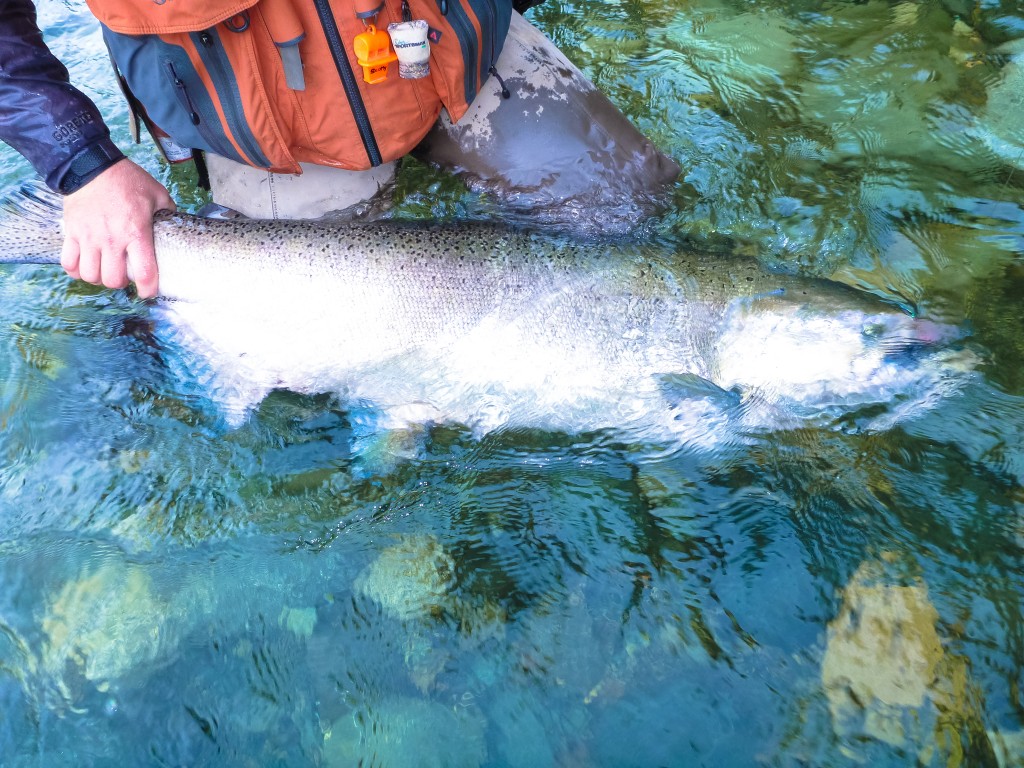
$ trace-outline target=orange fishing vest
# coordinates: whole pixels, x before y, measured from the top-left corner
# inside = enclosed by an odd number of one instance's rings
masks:
[[[180,146],[208,151],[248,164],[278,172],[299,173],[299,161],[360,171],[404,156],[425,136],[444,106],[455,121],[464,114],[500,54],[510,20],[512,0],[406,0],[413,19],[426,19],[430,32],[430,75],[420,79],[402,79],[394,62],[383,81],[366,83],[352,41],[366,29],[351,0],[86,0],[103,26],[104,36],[118,70],[155,133],[165,132]],[[403,0],[382,0],[374,22],[379,30],[402,19]]]

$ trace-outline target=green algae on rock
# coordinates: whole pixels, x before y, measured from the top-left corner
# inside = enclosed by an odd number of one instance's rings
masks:
[[[938,630],[939,614],[929,598],[925,583],[899,574],[899,558],[885,553],[880,561],[864,561],[843,591],[843,601],[838,615],[828,626],[827,645],[822,665],[822,680],[835,730],[838,736],[879,741],[898,748],[916,750],[919,764],[954,766],[975,764],[979,756],[995,759],[980,713],[980,703],[965,658],[946,651]],[[849,745],[842,747],[847,756],[857,758],[856,750]]]
[[[402,620],[439,614],[443,610],[455,579],[455,563],[434,536],[402,536],[398,543],[382,551],[378,558],[359,574],[355,583],[356,591],[378,603],[387,615]]]

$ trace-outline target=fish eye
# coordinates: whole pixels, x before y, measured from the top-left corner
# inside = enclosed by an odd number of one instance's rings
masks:
[[[865,322],[862,328],[862,334],[866,337],[874,339],[883,336],[886,330],[886,327],[884,323],[875,321],[876,322]]]

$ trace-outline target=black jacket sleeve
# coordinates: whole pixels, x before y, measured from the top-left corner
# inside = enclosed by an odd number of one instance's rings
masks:
[[[34,4],[28,0],[0,0],[0,139],[13,147],[30,162],[52,190],[66,194],[76,190],[124,156],[111,141],[109,131],[94,103],[70,84],[67,70],[46,47],[37,24]]]

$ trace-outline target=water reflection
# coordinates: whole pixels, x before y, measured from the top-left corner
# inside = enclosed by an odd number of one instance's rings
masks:
[[[52,269],[4,268],[0,274],[0,668],[0,742],[5,764],[336,765],[486,765],[1017,764],[1024,748],[1022,574],[1024,491],[1024,329],[1022,321],[1024,229],[1020,78],[1024,18],[1015,2],[683,2],[548,2],[532,13],[638,124],[687,168],[675,201],[653,237],[674,246],[753,254],[782,269],[827,275],[940,316],[967,317],[985,359],[978,377],[934,411],[882,433],[791,429],[705,451],[632,445],[616,436],[507,431],[479,438],[460,426],[437,427],[382,452],[398,458],[369,464],[356,452],[361,416],[333,397],[272,393],[244,426],[227,430],[199,380],[182,374],[175,350],[150,333],[146,312],[124,296],[72,285]],[[411,163],[399,185],[398,215],[476,215],[487,202]],[[62,50],[107,109],[120,111],[92,33],[61,4],[44,4],[44,20],[72,36]],[[189,184],[137,153],[190,206]],[[20,183],[25,170],[5,153],[1,168],[7,193]]]

